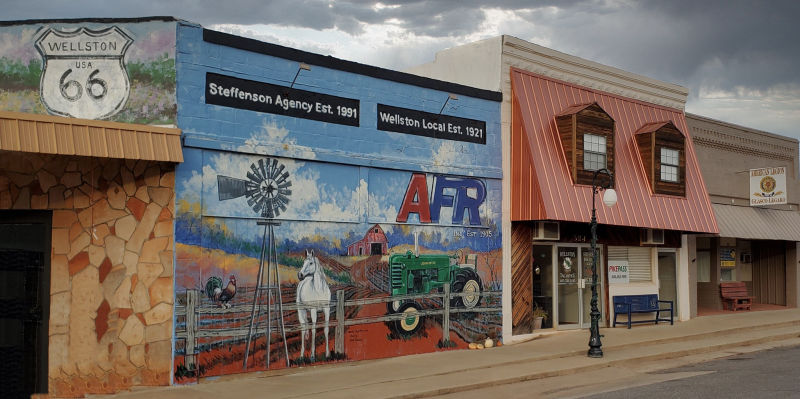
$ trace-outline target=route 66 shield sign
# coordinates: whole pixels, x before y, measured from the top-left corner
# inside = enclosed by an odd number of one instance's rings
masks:
[[[40,94],[42,102],[51,114],[88,119],[104,119],[116,114],[125,104],[130,94],[130,85],[128,76],[124,66],[124,55],[133,40],[117,26],[105,29],[93,30],[83,27],[73,31],[65,31],[49,28],[44,31],[35,42],[35,46],[43,58],[43,69],[40,85]]]

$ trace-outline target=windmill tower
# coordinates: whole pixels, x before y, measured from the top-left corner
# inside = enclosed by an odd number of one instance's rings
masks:
[[[250,347],[258,328],[256,320],[262,315],[261,292],[266,290],[267,323],[266,336],[266,367],[269,368],[272,327],[273,318],[277,318],[276,327],[282,336],[287,367],[289,366],[288,348],[286,337],[282,300],[278,270],[277,253],[273,227],[281,224],[273,220],[285,211],[289,201],[291,183],[288,171],[275,159],[265,158],[253,163],[246,175],[248,179],[240,179],[218,175],[218,189],[220,201],[246,197],[247,203],[261,218],[256,224],[264,226],[256,288],[254,293],[245,354],[243,362],[243,369],[247,369]],[[266,282],[264,273],[266,263]]]

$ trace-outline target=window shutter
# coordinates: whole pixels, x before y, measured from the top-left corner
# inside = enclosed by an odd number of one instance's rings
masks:
[[[647,247],[608,247],[608,257],[609,261],[615,260],[628,261],[629,269],[629,282],[648,282],[652,281],[652,267],[651,248]]]

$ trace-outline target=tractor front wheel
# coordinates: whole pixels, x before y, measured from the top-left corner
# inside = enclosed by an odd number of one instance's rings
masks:
[[[395,321],[396,331],[403,335],[408,336],[412,335],[418,331],[422,326],[422,317],[419,313],[420,306],[412,301],[401,305],[397,313],[405,315],[405,318]]]

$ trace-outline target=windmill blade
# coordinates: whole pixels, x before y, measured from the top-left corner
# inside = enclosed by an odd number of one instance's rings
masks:
[[[287,172],[285,172],[277,179],[275,180],[279,183],[283,183],[289,177],[289,173]]]
[[[265,203],[266,201],[262,198],[260,199],[255,200],[251,206],[254,211],[258,213],[259,212],[265,207]]]
[[[275,203],[273,202],[271,202],[269,208],[269,214],[273,216],[270,216],[273,218],[279,216],[280,212]]]
[[[274,170],[274,166],[271,158],[267,158],[266,161],[265,178],[268,179],[272,179],[273,177]]]
[[[247,180],[238,179],[220,175],[218,175],[218,192],[220,201],[241,197],[247,193]]]
[[[263,159],[259,159],[259,168],[260,172],[259,176],[260,178],[260,182],[268,179],[269,175],[268,171],[269,167],[269,158],[267,161],[266,166]]]
[[[251,183],[257,186],[260,181],[256,173],[248,171],[246,174],[247,177]]]
[[[274,158],[270,160],[272,161],[271,169],[270,169],[272,173],[269,177],[273,177],[277,174],[276,170],[278,165],[278,160]]]
[[[274,202],[276,208],[279,207],[283,209],[281,210],[285,210],[286,209],[286,205],[288,205],[288,198],[284,197],[278,197]]]
[[[277,170],[276,175],[280,174],[284,171],[285,167],[283,164],[280,164]]]
[[[247,175],[251,180],[252,181],[257,184],[263,180],[264,178],[257,164],[256,163],[252,163],[250,167],[252,172],[248,172]]]
[[[282,183],[278,185],[279,190],[280,189],[284,189],[292,186],[292,185],[291,181],[287,181],[284,183]]]
[[[271,207],[265,207],[261,213],[261,216],[264,218],[271,219],[275,217],[275,215]]]
[[[247,181],[245,194],[248,198],[258,194],[260,192],[260,188],[259,185],[250,181]]]

